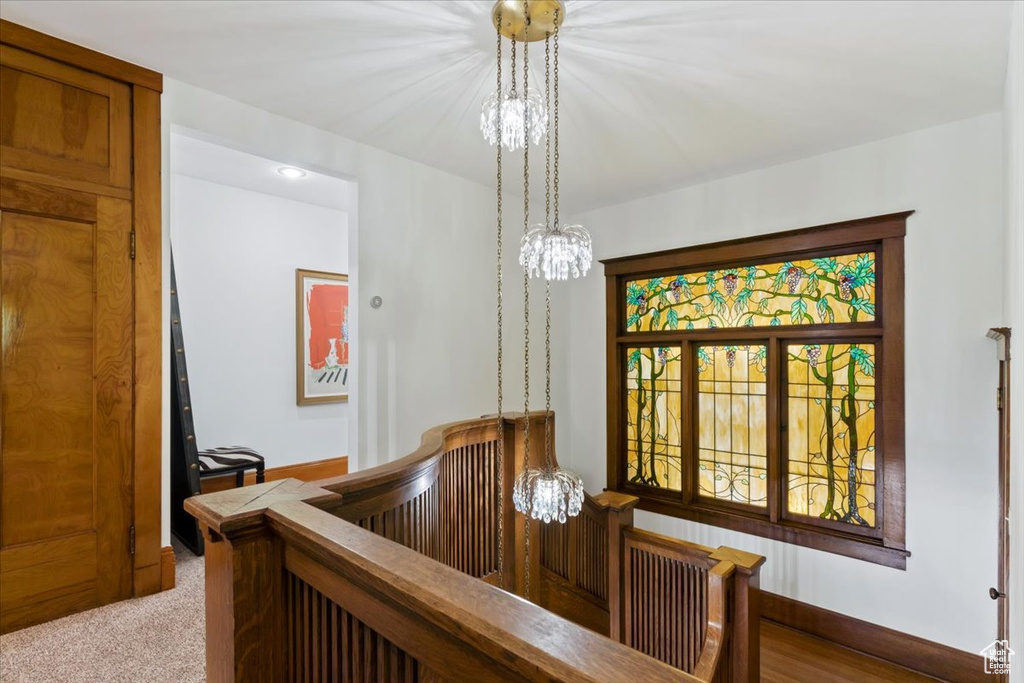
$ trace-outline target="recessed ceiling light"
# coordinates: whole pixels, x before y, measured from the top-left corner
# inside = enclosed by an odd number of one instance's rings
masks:
[[[293,167],[281,167],[276,171],[281,175],[290,179],[296,179],[304,177],[307,175],[305,171],[301,169]]]

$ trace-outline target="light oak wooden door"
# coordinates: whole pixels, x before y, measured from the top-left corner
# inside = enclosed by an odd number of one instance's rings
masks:
[[[2,364],[0,368],[0,632],[5,632],[132,596],[132,582],[134,314],[133,310],[130,89],[121,83],[3,46],[0,92],[0,300],[2,307]]]

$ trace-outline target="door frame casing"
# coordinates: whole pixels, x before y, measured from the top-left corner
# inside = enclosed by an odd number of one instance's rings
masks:
[[[128,84],[132,91],[132,184],[134,257],[132,271],[134,302],[132,452],[134,553],[132,560],[133,595],[137,597],[158,592],[161,588],[162,484],[162,375],[163,347],[161,147],[160,106],[163,78],[161,74],[5,20],[0,20],[0,43]]]

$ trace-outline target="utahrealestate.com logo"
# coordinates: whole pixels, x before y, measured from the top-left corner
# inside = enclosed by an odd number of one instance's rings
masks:
[[[984,657],[984,670],[986,674],[999,674],[1008,675],[1010,672],[1010,661],[1015,652],[1009,648],[1008,640],[996,640],[979,653]]]

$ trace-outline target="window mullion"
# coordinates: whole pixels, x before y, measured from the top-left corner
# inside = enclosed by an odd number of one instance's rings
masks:
[[[696,385],[694,353],[693,343],[685,338],[680,340],[683,361],[682,372],[682,404],[680,414],[681,423],[680,430],[682,449],[682,466],[684,474],[682,481],[682,500],[686,505],[695,501],[697,489],[697,459],[696,438],[697,430],[694,423],[696,419]]]
[[[782,445],[785,429],[785,415],[783,411],[785,404],[784,390],[782,378],[783,361],[780,351],[781,346],[778,337],[773,336],[767,340],[767,402],[766,418],[768,466],[768,506],[769,518],[772,523],[777,523],[781,518],[785,487],[782,463]]]

